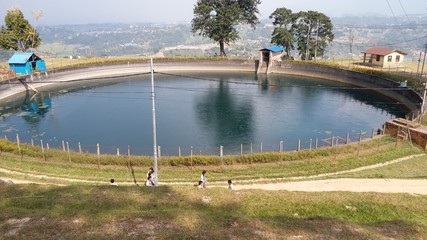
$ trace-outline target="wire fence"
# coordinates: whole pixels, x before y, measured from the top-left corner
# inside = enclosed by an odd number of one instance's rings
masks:
[[[271,143],[265,144],[261,142],[255,143],[246,143],[238,145],[225,146],[221,145],[213,147],[187,146],[165,147],[157,145],[157,151],[158,157],[166,156],[173,157],[178,157],[198,155],[216,156],[223,157],[227,155],[240,155],[273,152],[287,152],[316,149],[326,147],[331,147],[363,141],[364,139],[373,138],[378,135],[382,135],[382,130],[373,128],[371,133],[361,131],[358,133],[348,133],[342,136],[335,135],[325,138],[315,138],[303,140],[289,141],[280,141],[276,143]],[[35,147],[40,147],[42,151],[52,149],[61,150],[65,152],[88,153],[100,155],[106,155],[128,156],[132,155],[139,156],[152,156],[154,151],[154,146],[111,146],[99,144],[90,144],[84,145],[79,142],[69,142],[64,140],[56,141],[46,141],[42,139],[38,139],[30,138],[29,141],[22,141],[20,134],[16,134],[14,138],[8,137],[4,134],[4,139],[19,144],[26,144]]]

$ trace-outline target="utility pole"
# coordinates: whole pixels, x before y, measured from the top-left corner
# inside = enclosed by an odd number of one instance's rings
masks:
[[[157,149],[156,130],[156,122],[155,105],[155,101],[154,82],[154,72],[153,63],[153,59],[152,57],[150,61],[151,71],[151,88],[152,108],[152,116],[153,136],[153,147],[154,167],[154,173],[155,171],[154,178],[154,185],[157,186],[158,184],[158,158]]]
[[[418,76],[419,72],[420,63],[421,61],[422,52],[420,52],[418,62],[416,76]]]
[[[314,55],[315,53],[315,59],[314,59],[316,62],[317,58],[317,51],[318,41],[318,37],[319,33],[318,35],[319,29],[319,20],[317,20],[317,24],[316,35],[316,42],[315,47],[315,51]]]
[[[422,79],[423,75],[423,74],[425,63],[427,51],[427,43],[425,46],[425,50],[423,59],[423,63],[420,76],[420,81]]]
[[[308,28],[307,38],[306,47],[306,53],[305,60],[308,61],[309,59],[309,43],[310,37],[311,27],[311,23],[310,21]]]
[[[354,36],[351,29],[350,30],[349,36],[350,44],[350,54],[354,53],[353,52],[353,46]]]

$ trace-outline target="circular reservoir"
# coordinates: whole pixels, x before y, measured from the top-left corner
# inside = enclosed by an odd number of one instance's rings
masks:
[[[155,74],[155,106],[157,129],[157,143],[160,147],[162,155],[189,155],[192,148],[193,154],[219,154],[219,147],[223,146],[224,154],[235,154],[264,151],[280,151],[281,140],[285,151],[296,150],[300,144],[301,149],[330,145],[333,136],[335,143],[344,143],[349,135],[351,141],[357,141],[362,133],[362,138],[369,138],[386,121],[396,117],[403,117],[410,111],[401,104],[374,91],[332,81],[278,74],[258,75],[253,73],[207,72],[180,72],[176,74]],[[101,153],[116,153],[118,148],[121,154],[127,154],[129,145],[132,154],[152,155],[153,146],[151,80],[150,74],[128,77],[120,77],[70,83],[59,83],[52,87],[42,89],[35,95],[26,95],[1,104],[0,133],[14,142],[18,133],[21,142],[32,143],[40,146],[41,140],[52,148],[63,148],[63,144],[68,142],[71,149],[78,150],[79,142],[83,152],[96,152],[96,145],[100,144]]]

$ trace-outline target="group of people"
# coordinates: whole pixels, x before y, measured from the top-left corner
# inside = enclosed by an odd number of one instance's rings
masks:
[[[206,175],[206,170],[203,170],[201,174],[200,181],[198,183],[198,187],[201,188],[206,188],[206,184],[207,180]],[[227,182],[228,184],[228,188],[231,190],[235,189],[234,188],[234,184],[233,186],[232,180],[228,180]]]
[[[154,177],[154,169],[151,167],[150,167],[147,173],[147,177],[146,179],[145,186],[155,186]],[[206,188],[207,179],[206,176],[206,170],[203,170],[201,174],[200,180],[198,183],[198,187],[201,188]],[[234,189],[234,186],[231,179],[227,181],[228,185],[228,188],[232,190]],[[110,185],[117,186],[117,184],[114,179],[110,179]]]

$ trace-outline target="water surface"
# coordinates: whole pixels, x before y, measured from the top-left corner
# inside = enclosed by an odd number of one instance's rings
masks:
[[[350,85],[324,80],[282,75],[256,75],[251,73],[180,73],[176,75],[155,74],[155,90],[157,129],[157,141],[163,155],[177,155],[180,147],[183,155],[188,155],[192,145],[194,154],[219,154],[219,146],[224,146],[224,154],[239,153],[242,144],[244,152],[257,151],[279,151],[280,141],[284,141],[284,150],[295,150],[300,139],[302,148],[314,147],[316,138],[319,146],[330,144],[331,136],[339,136],[341,144],[348,133],[353,140],[358,139],[360,132],[364,133],[363,137],[370,137],[372,130],[381,128],[384,122],[392,118],[404,116],[409,110],[393,100],[370,90],[361,89]],[[61,84],[54,88],[46,89],[35,95],[27,95],[1,105],[0,133],[13,141],[18,133],[21,141],[40,145],[40,139],[51,147],[62,148],[62,141],[69,142],[70,148],[77,150],[79,141],[84,151],[95,152],[97,143],[101,144],[101,153],[116,153],[118,147],[121,153],[126,153],[129,145],[133,154],[152,155],[152,116],[151,83],[149,74],[131,77],[110,78],[101,82],[83,81],[72,84]]]

